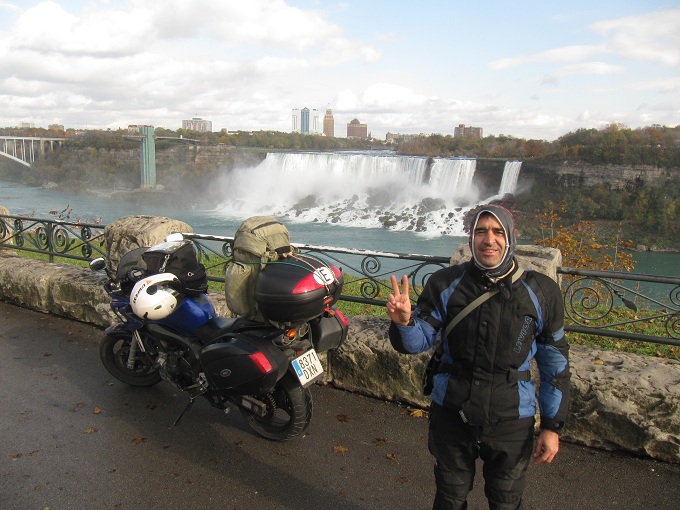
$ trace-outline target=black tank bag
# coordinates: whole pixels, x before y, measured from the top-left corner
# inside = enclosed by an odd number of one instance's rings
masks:
[[[142,256],[146,264],[148,274],[171,273],[178,278],[182,286],[182,293],[187,296],[195,296],[207,292],[208,286],[207,275],[204,265],[198,261],[193,242],[186,240],[162,243],[149,248]]]

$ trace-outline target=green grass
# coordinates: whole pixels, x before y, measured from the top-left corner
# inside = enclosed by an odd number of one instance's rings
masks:
[[[616,307],[607,313],[607,309],[603,306],[586,312],[591,316],[605,315],[606,323],[601,320],[581,320],[582,324],[588,327],[604,326],[608,323],[619,323],[626,322],[626,324],[608,327],[609,330],[653,336],[668,337],[666,326],[673,317],[644,319],[657,315],[664,310],[639,310],[635,311],[622,306]],[[646,342],[577,333],[568,333],[569,343],[606,349],[672,359],[680,361],[680,347]],[[575,324],[567,316],[565,320],[565,324]]]

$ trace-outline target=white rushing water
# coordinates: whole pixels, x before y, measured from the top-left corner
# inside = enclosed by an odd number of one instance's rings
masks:
[[[345,226],[413,231],[428,235],[463,235],[463,216],[472,207],[496,197],[480,197],[474,182],[476,159],[410,157],[380,154],[348,153],[269,153],[264,161],[255,167],[234,170],[225,176],[219,185],[224,195],[217,212],[229,217],[244,217],[261,214],[272,215],[292,221],[308,223],[322,222]],[[514,191],[521,162],[510,162],[514,176],[509,179],[508,185]]]
[[[502,179],[498,193],[498,195],[502,197],[507,194],[514,194],[516,191],[517,182],[519,175],[522,163],[521,161],[506,161],[505,167]]]

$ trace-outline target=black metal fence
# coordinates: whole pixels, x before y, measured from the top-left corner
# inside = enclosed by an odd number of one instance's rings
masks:
[[[680,346],[680,278],[675,277],[588,270],[562,267],[557,270],[563,277],[563,289],[567,331],[644,342]],[[341,300],[383,307],[391,290],[389,276],[406,274],[416,295],[433,272],[449,264],[449,257],[418,255],[300,244],[293,244],[297,251],[319,257],[341,268],[346,278]],[[44,254],[50,262],[57,257],[86,261],[99,256],[106,257],[104,234],[105,225],[6,215],[0,215],[0,247]],[[193,240],[204,265],[220,275],[224,275],[224,266],[231,257],[233,238],[185,232],[185,237]],[[655,293],[639,290],[642,283],[655,285]],[[224,283],[223,276],[211,276],[208,280]]]

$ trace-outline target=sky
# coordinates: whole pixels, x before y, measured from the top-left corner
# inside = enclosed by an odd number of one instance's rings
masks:
[[[527,139],[552,140],[580,128],[602,128],[614,122],[633,129],[653,125],[680,126],[680,0],[469,1],[447,0],[0,0],[0,127],[14,127],[26,121],[42,128],[54,123],[77,129],[119,129],[134,123],[179,130],[182,120],[197,117],[212,121],[213,129],[292,131],[292,108],[318,109],[321,120],[328,107],[335,117],[335,136],[346,137],[346,124],[357,118],[375,138],[384,139],[387,133],[452,135],[457,125],[481,127],[484,135],[506,135]]]

